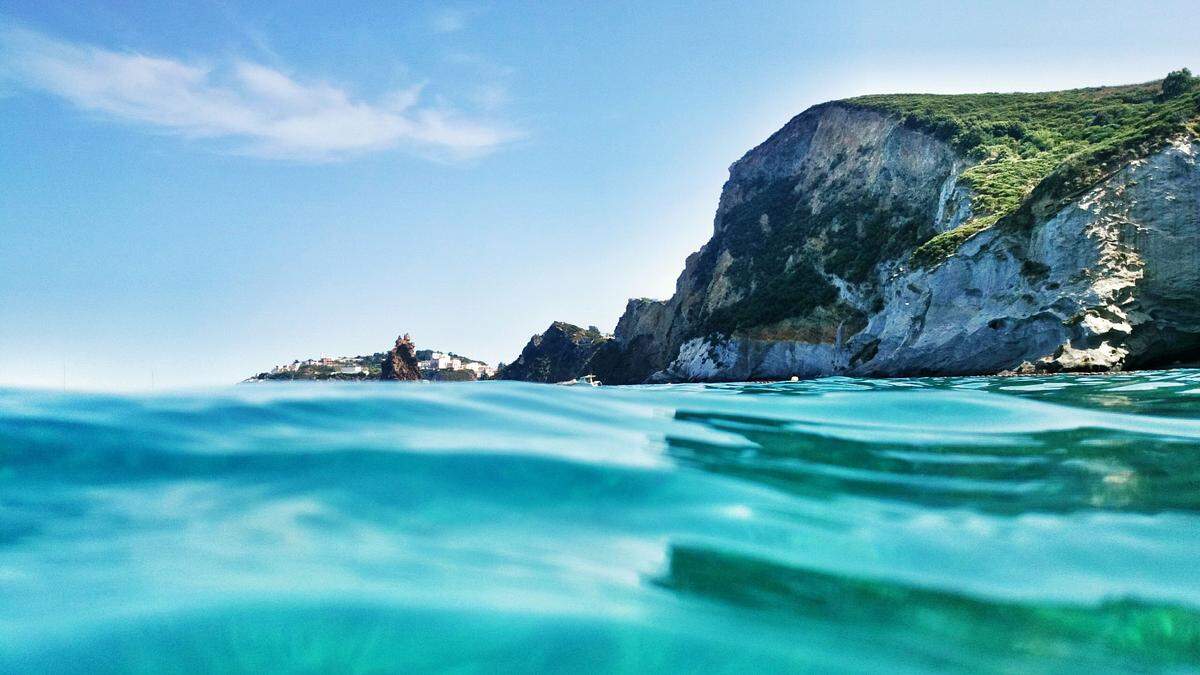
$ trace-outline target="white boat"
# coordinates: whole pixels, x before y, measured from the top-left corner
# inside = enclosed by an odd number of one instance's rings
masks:
[[[601,386],[602,383],[592,374],[587,374],[576,379],[559,382],[556,384],[564,386]]]

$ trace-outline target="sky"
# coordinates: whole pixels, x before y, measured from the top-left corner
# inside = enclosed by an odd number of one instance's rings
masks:
[[[1200,71],[1196,2],[1060,2],[609,2],[317,3],[211,0],[187,3],[8,0],[0,6],[0,386],[119,390],[226,385],[293,359],[381,352],[406,331],[420,347],[447,350],[492,362],[513,360],[529,337],[557,319],[611,330],[629,297],[669,297],[686,256],[706,242],[728,165],[811,104],[867,93],[1029,91],[1153,80],[1185,65]]]

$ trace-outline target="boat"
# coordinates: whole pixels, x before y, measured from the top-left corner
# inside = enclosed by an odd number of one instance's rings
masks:
[[[601,386],[602,383],[592,374],[584,375],[576,379],[568,380],[556,383],[556,384],[564,386]]]

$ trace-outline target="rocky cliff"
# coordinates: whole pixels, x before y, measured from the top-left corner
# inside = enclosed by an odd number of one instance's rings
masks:
[[[554,322],[542,333],[532,337],[516,360],[500,369],[496,378],[501,379],[549,383],[565,381],[591,372],[594,367],[591,363],[598,352],[615,346],[612,337],[602,333],[594,326],[587,329],[563,322]]]
[[[996,373],[1007,369],[1088,371],[1156,366],[1200,357],[1200,177],[1197,115],[1200,96],[1191,75],[1183,71],[1181,89],[1162,83],[1039,94],[867,97],[819,105],[802,113],[732,166],[718,205],[712,239],[688,259],[669,300],[631,300],[611,340],[585,364],[605,382],[743,380],[847,374],[876,376]],[[553,359],[540,367],[563,379],[583,373]]]

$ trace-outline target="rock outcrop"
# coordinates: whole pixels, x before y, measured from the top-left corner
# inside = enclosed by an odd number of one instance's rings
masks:
[[[416,349],[408,334],[398,337],[392,350],[387,353],[382,363],[380,379],[386,381],[418,381],[422,379],[416,355]]]
[[[543,333],[532,336],[518,358],[500,370],[496,379],[518,380],[547,383],[565,381],[591,372],[593,358],[607,347],[613,345],[612,337],[602,333],[594,326],[587,329],[563,322],[554,322]]]
[[[532,342],[522,356],[538,354],[538,370],[563,380],[590,371],[608,383],[776,379],[844,374],[868,376],[987,374],[1003,371],[1095,371],[1156,366],[1200,358],[1200,149],[1194,122],[1148,128],[1162,135],[1137,147],[1142,154],[1097,166],[1094,179],[1064,195],[1043,187],[1062,176],[1051,174],[1023,196],[1020,211],[980,213],[979,176],[1004,155],[969,152],[900,115],[850,102],[833,102],[806,110],[732,166],[717,209],[712,239],[687,260],[673,296],[666,301],[631,300],[616,327],[613,340],[583,359],[573,348],[562,359]],[[936,239],[942,255],[922,255]],[[1013,139],[1027,132],[1014,127]]]

